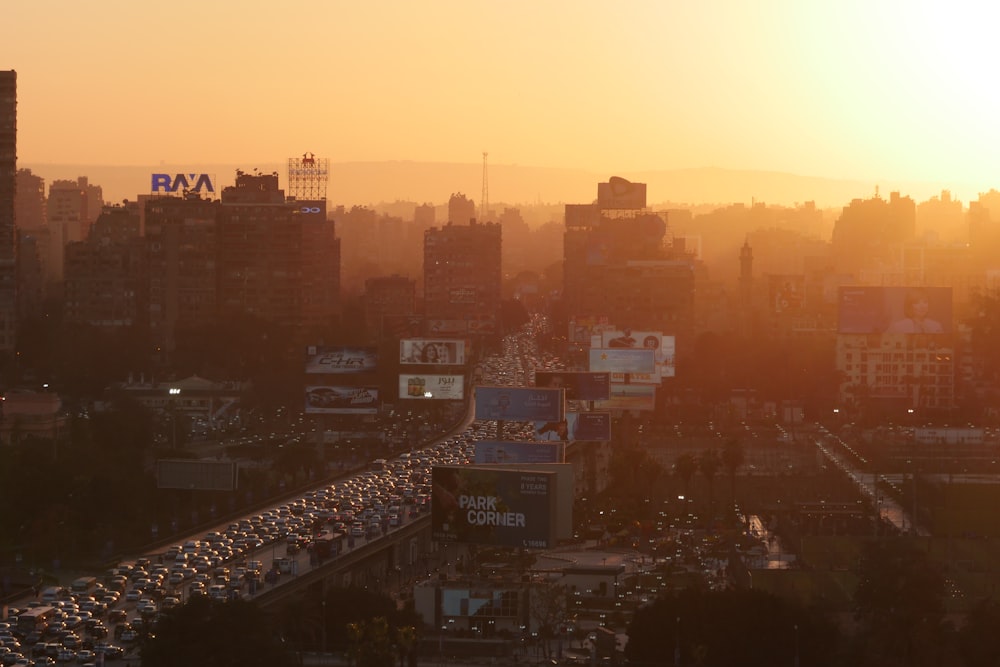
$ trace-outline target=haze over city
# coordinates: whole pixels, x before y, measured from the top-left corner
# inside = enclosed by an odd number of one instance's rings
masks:
[[[413,197],[441,201],[454,191],[478,192],[484,150],[493,169],[492,201],[580,200],[580,196],[544,179],[545,170],[583,169],[579,193],[611,173],[650,183],[650,198],[685,197],[656,185],[655,171],[706,168],[755,171],[850,182],[853,197],[867,197],[878,187],[922,199],[946,189],[965,203],[997,185],[1000,95],[982,76],[1000,57],[1000,48],[988,33],[1000,10],[982,3],[847,3],[637,2],[611,8],[607,3],[325,2],[174,2],[166,6],[117,0],[94,4],[14,0],[0,8],[0,61],[18,72],[18,162],[51,179],[84,174],[76,165],[143,167],[147,165],[269,167],[308,150],[339,164],[419,163],[465,166],[466,180]],[[768,199],[777,205],[816,199],[821,206],[847,203],[806,188],[756,191],[742,186],[704,195],[714,201]],[[118,182],[92,175],[112,201],[134,196],[147,185],[136,177]],[[536,170],[514,183],[500,175],[514,165]],[[330,200],[352,204],[358,199],[331,182]],[[412,196],[373,190],[367,198]],[[707,171],[704,181],[720,180],[718,171]],[[71,165],[59,173],[42,165]]]

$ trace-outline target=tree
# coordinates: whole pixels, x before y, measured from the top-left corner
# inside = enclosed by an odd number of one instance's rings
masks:
[[[744,453],[742,444],[738,438],[731,438],[726,443],[723,449],[721,458],[723,466],[727,469],[730,477],[730,503],[731,511],[735,512],[736,507],[735,492],[735,483],[737,470],[744,464]]]
[[[985,599],[978,602],[970,609],[965,623],[958,634],[958,648],[964,664],[970,667],[991,667],[1000,664],[1000,634],[996,631],[1000,624],[1000,603],[992,599]]]
[[[897,665],[941,665],[940,658],[946,644],[947,629],[944,619],[945,580],[939,565],[930,561],[925,551],[916,548],[908,538],[893,538],[868,541],[865,546],[858,570],[859,579],[854,595],[855,614],[860,623],[859,642],[860,664]]]
[[[714,479],[722,462],[717,451],[713,449],[702,452],[698,459],[698,468],[701,474],[705,477],[709,491],[709,503],[710,507],[714,508]]]
[[[538,628],[539,636],[543,639],[551,638],[558,632],[560,627],[565,621],[567,613],[567,589],[565,585],[549,584],[532,585],[529,602],[529,610],[534,627]],[[545,652],[545,657],[549,658],[550,644],[546,641],[542,643]]]
[[[807,665],[822,667],[836,664],[838,635],[836,625],[819,613],[783,599],[771,593],[753,589],[716,591],[692,587],[668,594],[637,610],[627,632],[629,640],[625,647],[625,656],[630,664],[645,665],[677,664],[710,667],[729,667],[733,665]]]
[[[350,647],[349,652],[354,667],[393,667],[393,647],[390,637],[389,624],[386,618],[380,616],[367,621],[360,621],[348,624],[347,631],[350,638]]]
[[[142,641],[142,664],[146,667],[172,667],[176,665],[191,667],[216,667],[220,665],[240,665],[244,667],[291,667],[297,664],[295,657],[269,625],[263,612],[254,604],[240,600],[221,602],[203,596],[193,598],[184,604],[162,613],[155,632]]]

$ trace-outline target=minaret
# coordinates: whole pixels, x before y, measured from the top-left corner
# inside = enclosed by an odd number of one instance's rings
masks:
[[[740,322],[740,330],[746,335],[751,332],[753,305],[753,262],[752,249],[749,245],[749,241],[747,238],[740,250],[739,304]]]

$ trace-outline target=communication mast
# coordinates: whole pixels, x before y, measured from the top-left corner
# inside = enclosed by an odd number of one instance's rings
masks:
[[[313,201],[318,201],[326,199],[329,170],[327,158],[316,158],[313,153],[308,152],[299,157],[288,159],[288,197],[296,200]]]
[[[483,158],[482,191],[480,205],[479,219],[483,222],[487,222],[487,218],[489,211],[489,195],[488,180],[487,161],[488,153],[484,151],[482,154]]]

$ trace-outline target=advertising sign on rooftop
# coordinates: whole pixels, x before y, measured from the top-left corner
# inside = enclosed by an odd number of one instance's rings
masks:
[[[952,289],[947,287],[848,286],[839,288],[838,297],[838,332],[844,334],[946,334],[952,332]]]

